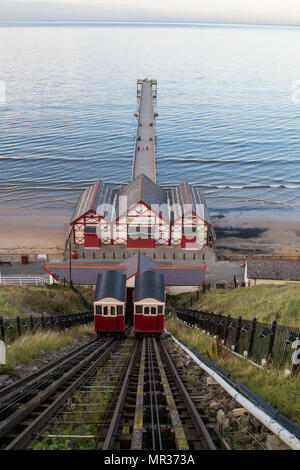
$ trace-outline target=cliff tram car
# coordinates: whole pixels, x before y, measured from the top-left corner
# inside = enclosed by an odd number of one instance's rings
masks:
[[[134,294],[134,331],[136,335],[146,333],[156,334],[159,335],[163,333],[164,329],[165,298],[164,277],[163,275],[152,271],[146,271],[136,275]]]
[[[126,275],[114,270],[110,270],[98,275],[97,280],[94,299],[94,315],[95,331],[98,333],[116,333],[125,334],[126,314]]]
[[[97,280],[94,299],[94,315],[95,331],[100,334],[119,334],[124,335],[127,326],[133,323],[135,335],[144,334],[155,334],[159,335],[163,333],[164,329],[165,297],[164,276],[154,271],[147,271],[137,274],[135,278],[135,285],[132,297],[132,289],[126,289],[126,275],[117,271],[110,270],[98,275]]]

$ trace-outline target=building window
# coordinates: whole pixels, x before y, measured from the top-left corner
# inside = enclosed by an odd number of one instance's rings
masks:
[[[85,226],[84,231],[85,233],[90,234],[96,234],[97,228],[96,226]]]
[[[128,225],[127,237],[133,239],[151,239],[152,237],[152,228],[151,226],[133,225]]]
[[[183,229],[183,233],[186,234],[195,234],[196,232],[196,226],[185,226],[184,224]]]
[[[143,310],[143,306],[141,305],[136,305],[135,309],[135,313],[140,314],[142,314]]]

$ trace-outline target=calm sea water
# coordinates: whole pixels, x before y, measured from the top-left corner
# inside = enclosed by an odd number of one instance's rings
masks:
[[[118,184],[128,182],[130,178],[136,122],[133,113],[136,109],[136,78],[155,77],[158,81],[157,118],[156,122],[158,183],[167,187],[185,179],[199,187],[206,196],[212,213],[220,213],[262,210],[269,215],[279,211],[300,211],[300,96],[292,90],[300,78],[300,64],[298,56],[300,28],[179,25],[27,24],[12,24],[2,23],[0,27],[0,79],[6,83],[6,105],[0,105],[0,207],[55,208],[71,209],[81,190],[99,178]]]

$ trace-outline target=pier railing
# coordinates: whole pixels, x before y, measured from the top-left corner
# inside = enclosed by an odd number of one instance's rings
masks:
[[[251,321],[241,317],[233,319],[230,315],[226,316],[212,312],[200,311],[184,308],[176,308],[177,319],[187,326],[201,330],[205,333],[221,340],[222,344],[227,347],[235,353],[252,360],[260,365],[266,366],[271,364],[279,368],[288,367],[292,374],[299,371],[298,364],[300,361],[300,328],[278,325],[275,319],[272,323],[258,322],[256,318]]]

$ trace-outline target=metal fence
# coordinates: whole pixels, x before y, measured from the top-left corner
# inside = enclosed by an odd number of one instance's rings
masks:
[[[300,347],[296,343],[300,338],[300,328],[278,325],[275,320],[271,324],[259,322],[254,318],[253,321],[245,320],[240,316],[238,319],[211,312],[198,311],[184,308],[176,308],[177,318],[188,326],[198,328],[223,340],[223,344],[228,346],[235,352],[249,358],[260,364],[264,359],[267,364],[272,364],[278,368],[287,367],[294,373],[300,369],[297,364],[300,358]]]
[[[0,276],[0,284],[7,285],[23,285],[25,284],[39,286],[49,285],[51,281],[47,278],[40,276]]]
[[[0,315],[0,339],[10,341],[26,333],[30,332],[32,333],[38,330],[55,329],[63,330],[72,326],[85,325],[92,323],[94,319],[93,312],[85,312],[81,313],[65,315],[32,317],[31,315],[28,319],[17,316],[15,319],[5,320]]]

